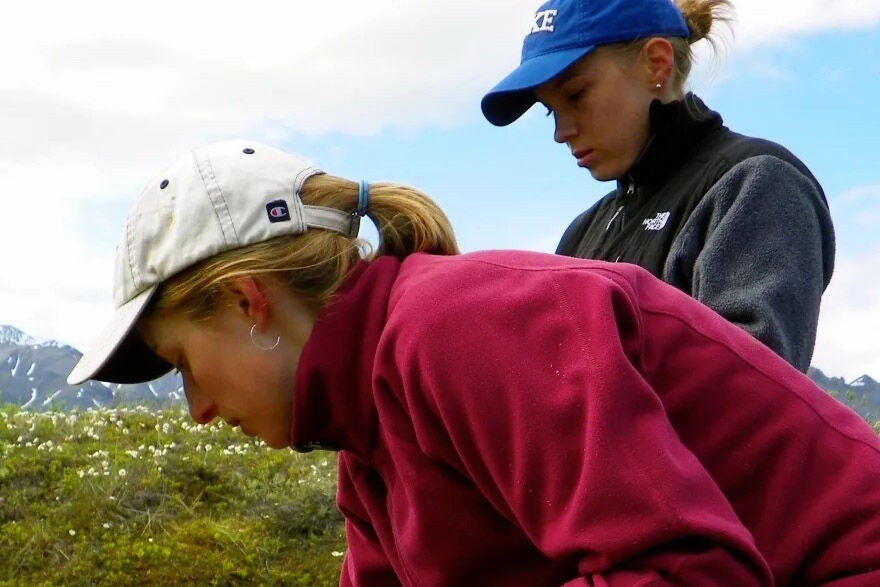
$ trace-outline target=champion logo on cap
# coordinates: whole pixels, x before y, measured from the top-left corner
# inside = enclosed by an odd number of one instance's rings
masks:
[[[536,12],[528,34],[532,34],[542,32],[553,32],[555,28],[553,22],[554,19],[558,11],[554,9],[549,9]]]
[[[279,200],[270,201],[266,206],[267,214],[270,222],[273,223],[287,221],[291,220],[287,204],[285,200]]]

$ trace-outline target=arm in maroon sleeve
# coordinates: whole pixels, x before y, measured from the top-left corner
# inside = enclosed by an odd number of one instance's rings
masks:
[[[339,457],[338,495],[345,496],[344,502],[338,501],[339,508],[345,519],[347,548],[341,571],[340,587],[392,587],[400,584],[383,550],[351,483],[352,469],[358,466],[344,451]]]

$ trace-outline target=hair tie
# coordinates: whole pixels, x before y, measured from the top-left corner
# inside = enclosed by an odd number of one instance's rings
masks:
[[[358,217],[363,217],[368,214],[369,200],[369,185],[365,180],[361,180],[359,185],[358,200],[358,207],[356,213]]]

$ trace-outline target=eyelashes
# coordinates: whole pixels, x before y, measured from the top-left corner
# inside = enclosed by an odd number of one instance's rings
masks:
[[[585,91],[583,88],[579,90],[574,92],[565,97],[565,102],[573,107],[577,107],[584,95]],[[541,104],[546,108],[545,116],[548,117],[555,115],[555,113],[553,109],[545,104]]]

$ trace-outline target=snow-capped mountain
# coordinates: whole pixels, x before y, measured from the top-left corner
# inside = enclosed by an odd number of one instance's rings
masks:
[[[37,341],[17,328],[7,325],[0,325],[0,344],[34,345],[37,344]]]
[[[165,406],[182,402],[184,397],[179,376],[169,374],[153,381],[141,384],[110,384],[92,381],[73,386],[66,383],[66,376],[82,355],[76,348],[55,341],[39,342],[13,326],[0,326],[0,403],[17,405],[33,411],[127,405]]]
[[[869,419],[874,420],[880,419],[880,384],[870,376],[863,375],[848,383],[841,377],[828,377],[820,370],[811,366],[807,375],[820,387],[845,403]]]
[[[139,384],[111,384],[92,382],[71,386],[66,383],[67,374],[83,354],[73,347],[54,341],[40,342],[13,326],[0,325],[0,404],[15,404],[33,411],[127,405],[165,406],[185,402],[180,376],[170,374],[150,382]],[[880,418],[880,384],[867,374],[847,383],[843,378],[826,376],[821,370],[811,366],[807,375],[822,388],[871,419]]]

